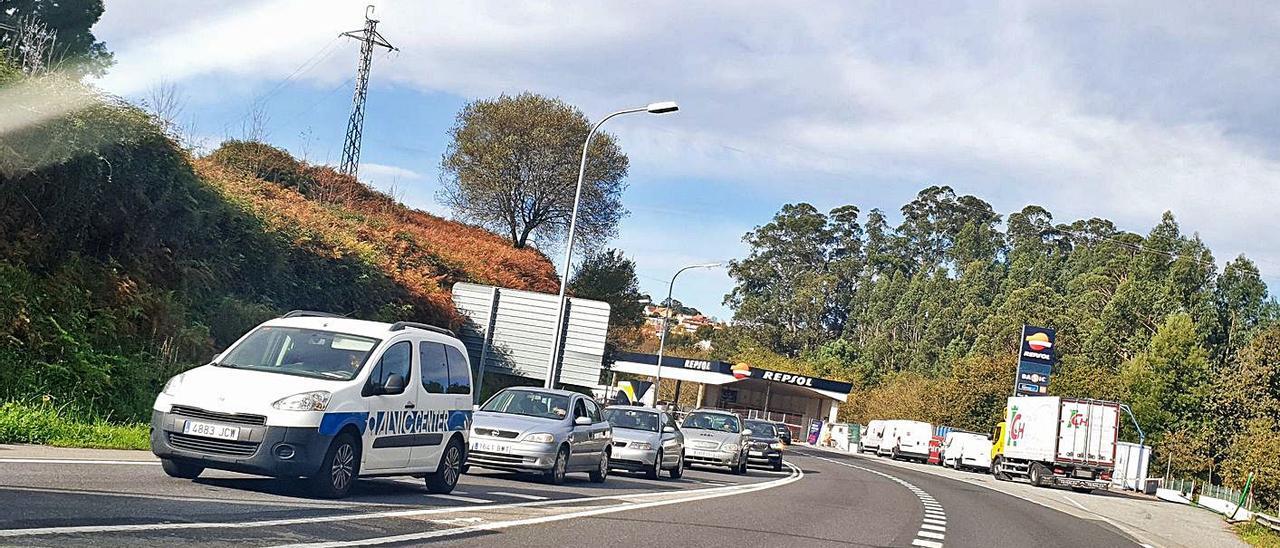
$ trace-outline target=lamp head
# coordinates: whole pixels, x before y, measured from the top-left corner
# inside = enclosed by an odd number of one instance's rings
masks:
[[[646,108],[647,112],[654,114],[663,114],[677,111],[679,108],[677,103],[673,101],[665,101],[663,102],[657,102],[649,104]]]

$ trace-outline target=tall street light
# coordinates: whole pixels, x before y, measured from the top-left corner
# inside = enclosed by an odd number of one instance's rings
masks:
[[[644,107],[626,109],[615,112],[603,118],[592,127],[584,142],[574,200],[567,242],[565,248],[561,281],[558,297],[558,310],[544,388],[554,388],[558,377],[558,367],[561,339],[563,334],[565,307],[566,302],[565,297],[573,248],[577,217],[582,190],[589,147],[593,136],[604,123],[617,116],[643,112],[654,114],[664,114],[677,111],[679,107],[675,101],[654,102]]]
[[[661,377],[661,370],[669,321],[671,317],[673,287],[677,277],[682,273],[687,270],[699,268],[715,268],[723,265],[723,263],[717,262],[712,263],[692,265],[684,267],[677,271],[670,280],[667,298],[663,303],[666,308],[666,314],[664,315],[660,337],[660,345],[658,353],[657,368],[655,377],[653,406],[657,408]]]

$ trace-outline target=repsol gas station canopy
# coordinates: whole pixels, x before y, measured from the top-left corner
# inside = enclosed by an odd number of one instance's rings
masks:
[[[816,394],[845,403],[853,387],[850,383],[797,374],[769,370],[751,366],[745,363],[732,364],[728,362],[709,360],[697,360],[675,357],[663,356],[661,370],[661,378],[713,385],[725,385],[751,379],[808,390]],[[655,377],[658,372],[658,359],[656,355],[623,352],[619,354],[612,367],[614,371]]]

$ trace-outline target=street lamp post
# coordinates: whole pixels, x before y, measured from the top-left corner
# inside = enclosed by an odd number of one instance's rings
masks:
[[[621,110],[608,115],[595,124],[588,133],[583,147],[568,236],[565,248],[561,280],[558,297],[558,310],[544,388],[554,388],[558,377],[558,360],[565,319],[565,297],[573,248],[577,217],[582,190],[589,147],[593,136],[602,125],[608,120],[621,115],[643,112],[654,114],[664,114],[677,111],[679,107],[675,101],[655,102],[646,106]]]
[[[661,377],[661,370],[669,321],[671,316],[672,300],[673,287],[677,277],[682,273],[687,270],[699,268],[711,268],[722,266],[723,263],[712,263],[692,265],[684,267],[677,271],[670,280],[667,298],[663,303],[666,308],[666,312],[663,319],[662,328],[660,335],[660,346],[658,352],[658,356],[654,387],[654,407],[657,408]]]

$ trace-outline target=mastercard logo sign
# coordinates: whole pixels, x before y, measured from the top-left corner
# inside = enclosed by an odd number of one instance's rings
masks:
[[[731,371],[734,377],[739,380],[751,377],[750,366],[745,363],[739,363],[731,366]]]
[[[1039,352],[1046,350],[1054,346],[1045,333],[1036,333],[1026,337],[1026,341],[1029,348],[1034,351]]]

